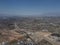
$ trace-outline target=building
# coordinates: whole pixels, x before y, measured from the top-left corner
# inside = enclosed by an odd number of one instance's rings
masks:
[[[60,39],[60,34],[56,33],[52,33],[50,37],[54,40],[57,41],[59,41]]]

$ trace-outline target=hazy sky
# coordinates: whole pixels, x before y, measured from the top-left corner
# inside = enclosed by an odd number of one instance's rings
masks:
[[[59,12],[60,14],[60,0],[0,0],[0,13],[3,14],[10,14],[23,15],[33,15],[36,14],[34,15],[40,14],[49,13],[53,12],[52,13],[56,12],[54,13]]]

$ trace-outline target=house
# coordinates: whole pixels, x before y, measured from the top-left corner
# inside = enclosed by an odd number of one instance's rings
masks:
[[[52,33],[51,36],[52,39],[56,41],[60,40],[60,34],[56,33]]]

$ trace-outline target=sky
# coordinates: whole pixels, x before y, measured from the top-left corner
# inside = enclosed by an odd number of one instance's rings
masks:
[[[46,13],[60,13],[60,0],[0,0],[0,14],[5,14],[18,15],[38,15]]]

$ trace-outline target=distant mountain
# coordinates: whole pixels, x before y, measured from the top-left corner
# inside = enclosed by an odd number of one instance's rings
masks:
[[[56,13],[58,12],[54,13],[45,13],[41,14],[29,15],[18,15],[14,14],[16,15],[10,14],[0,14],[0,17],[39,17],[50,16],[60,16],[60,13]]]
[[[42,14],[42,16],[60,16],[60,13],[44,13],[46,14]]]

